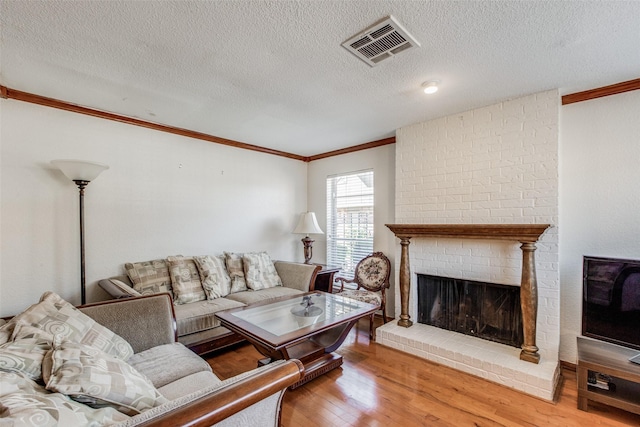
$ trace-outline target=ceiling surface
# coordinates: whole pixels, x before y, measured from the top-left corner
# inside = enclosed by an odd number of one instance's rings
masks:
[[[304,156],[310,156],[393,136],[399,127],[472,109],[528,94],[558,88],[561,95],[640,78],[640,1],[327,1],[14,1],[0,0],[0,84],[10,88],[110,112]],[[370,68],[340,44],[391,14],[422,45]],[[421,83],[434,79],[441,81],[439,92],[428,96],[421,91]]]

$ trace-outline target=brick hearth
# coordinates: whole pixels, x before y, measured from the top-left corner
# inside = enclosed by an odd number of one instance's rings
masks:
[[[376,329],[376,342],[406,352],[427,360],[434,362],[510,387],[546,400],[553,400],[555,388],[559,377],[559,365],[555,360],[542,359],[538,365],[519,360],[520,349],[422,324],[415,324],[409,328],[398,326],[396,322],[390,322]]]

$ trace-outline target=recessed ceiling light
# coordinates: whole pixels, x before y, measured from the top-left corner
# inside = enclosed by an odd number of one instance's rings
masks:
[[[425,94],[433,94],[437,92],[438,91],[438,87],[439,81],[435,80],[431,80],[433,81],[428,81],[422,84],[423,90]]]

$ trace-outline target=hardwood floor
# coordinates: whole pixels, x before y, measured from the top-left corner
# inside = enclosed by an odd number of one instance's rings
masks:
[[[338,351],[344,358],[344,365],[296,389],[287,391],[283,402],[282,427],[343,426],[582,426],[640,426],[640,416],[599,404],[590,404],[588,413],[577,409],[577,389],[575,372],[564,370],[557,403],[550,403],[458,371],[370,342],[368,338],[368,319],[362,319]],[[217,375],[223,379],[254,368],[260,355],[250,344],[241,344],[225,352],[213,353],[207,359]]]

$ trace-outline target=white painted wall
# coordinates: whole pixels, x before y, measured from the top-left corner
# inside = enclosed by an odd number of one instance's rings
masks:
[[[2,116],[0,136],[1,232],[0,316],[15,314],[37,300],[44,291],[52,289],[75,304],[80,300],[79,263],[78,188],[49,164],[50,160],[64,158],[91,160],[107,163],[111,167],[87,187],[85,199],[87,291],[88,302],[107,297],[97,285],[99,279],[122,273],[124,262],[149,260],[178,254],[191,255],[220,253],[224,251],[268,251],[274,259],[303,261],[299,237],[291,233],[298,217],[307,207],[307,164],[300,161],[205,142],[12,100],[1,100]]]
[[[537,345],[542,358],[558,362],[560,303],[558,258],[558,140],[559,96],[557,91],[548,91],[398,129],[396,137],[396,219],[397,223],[439,224],[465,223],[480,224],[503,224],[532,223],[553,225],[540,238],[535,252],[538,287]],[[520,286],[522,255],[517,242],[414,238],[410,245],[411,279],[410,314],[415,322],[417,311],[416,273],[432,274]]]
[[[328,176],[373,168],[374,174],[374,250],[383,252],[390,258],[393,267],[395,256],[395,235],[383,224],[394,223],[395,159],[395,143],[380,147],[314,161],[309,163],[308,172],[308,210],[315,212],[321,228],[326,232],[326,212],[327,208],[326,197],[326,180]],[[315,235],[313,262],[326,263],[326,235]],[[391,282],[391,289],[388,293],[387,310],[388,316],[394,316],[394,296],[395,278],[392,273]]]
[[[582,263],[584,255],[633,259],[640,259],[640,163],[640,91],[630,92],[567,105],[561,108],[560,146],[560,254],[561,310],[561,338],[560,359],[575,364],[577,355],[576,336],[581,335]]]

